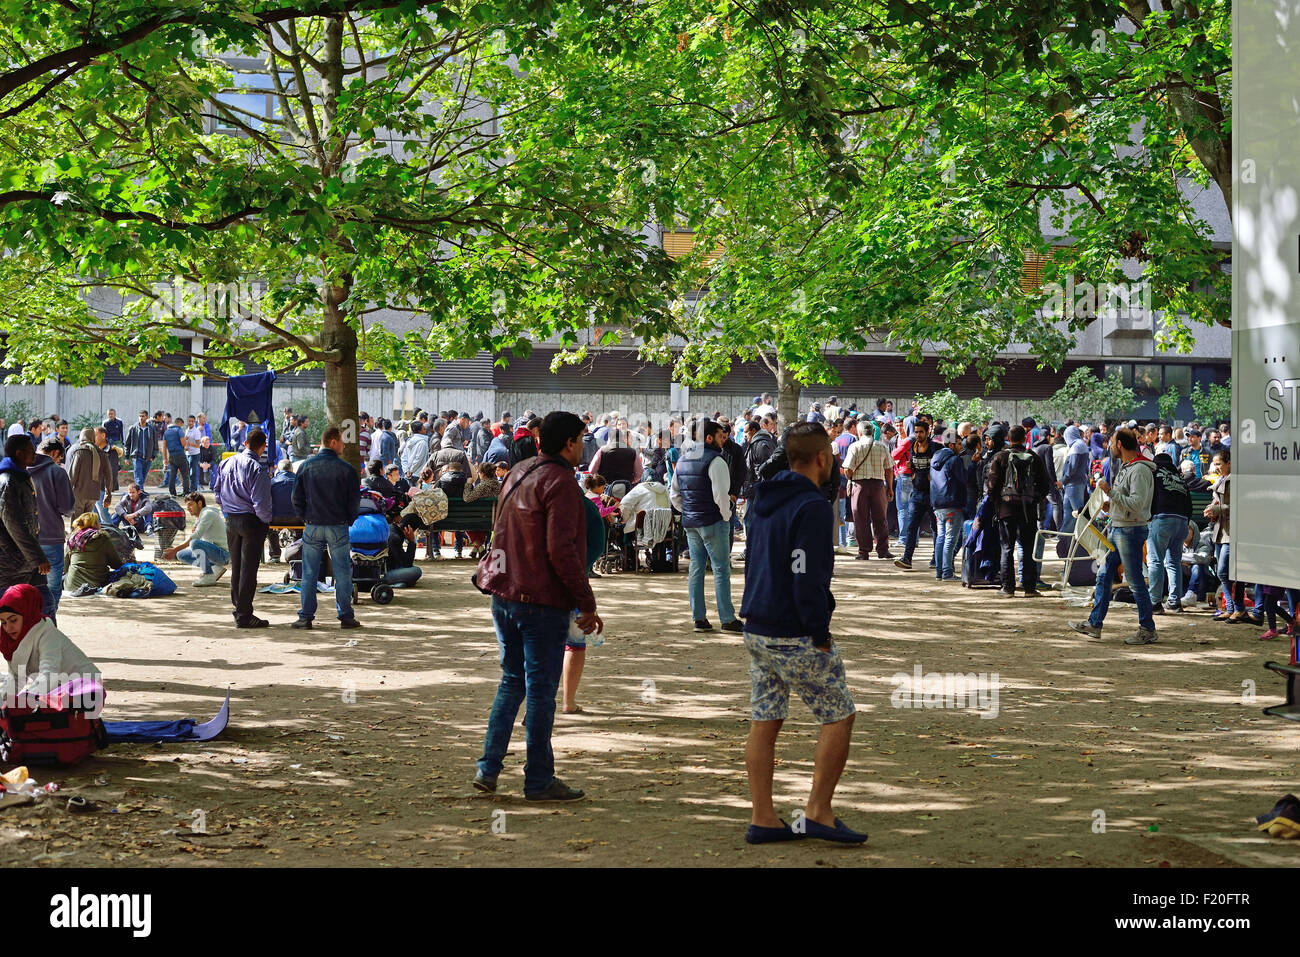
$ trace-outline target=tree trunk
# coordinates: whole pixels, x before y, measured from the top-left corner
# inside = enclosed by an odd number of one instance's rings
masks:
[[[327,425],[338,425],[342,431],[345,447],[343,457],[360,470],[359,425],[359,402],[357,380],[357,336],[340,307],[350,295],[350,284],[342,286],[327,286],[323,295],[324,312],[321,338],[324,351],[336,353],[338,357],[325,362],[325,412]]]
[[[799,403],[801,391],[801,384],[778,357],[776,360],[777,408],[779,420],[779,427],[783,430],[796,423],[799,417]]]
[[[322,293],[323,307],[321,347],[331,358],[325,362],[325,407],[327,424],[337,426],[342,430],[345,447],[343,457],[360,470],[359,425],[359,403],[357,377],[357,355],[358,343],[356,331],[348,322],[343,307],[351,296],[352,276],[345,274],[337,277],[337,284],[327,282]],[[321,175],[323,181],[337,175],[339,166],[346,155],[342,140],[347,133],[336,125],[337,97],[343,86],[342,40],[344,25],[342,16],[327,21],[322,62],[322,110],[325,122]],[[346,253],[352,252],[351,244],[336,234],[330,238]]]

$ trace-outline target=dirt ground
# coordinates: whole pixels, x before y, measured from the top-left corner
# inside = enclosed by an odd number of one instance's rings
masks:
[[[518,732],[496,796],[479,795],[469,787],[499,673],[486,599],[472,588],[470,561],[426,562],[424,580],[386,607],[360,604],[361,630],[341,631],[325,611],[311,632],[290,631],[298,596],[258,595],[258,611],[273,623],[266,631],[235,630],[226,588],[194,589],[191,568],[168,566],[181,587],[174,597],[154,600],[64,599],[60,626],[104,669],[108,719],[209,718],[232,687],[232,725],[222,738],[204,745],[118,745],[71,770],[32,774],[63,789],[38,805],[0,809],[0,864],[37,866],[480,865],[1129,866],[1288,865],[1300,861],[1300,847],[1257,833],[1251,818],[1297,787],[1300,728],[1259,712],[1282,698],[1282,682],[1260,666],[1286,657],[1285,643],[1260,644],[1254,627],[1214,625],[1206,612],[1158,620],[1159,643],[1141,648],[1121,644],[1136,624],[1132,606],[1116,606],[1100,643],[1070,633],[1064,622],[1083,614],[1057,597],[1008,601],[933,580],[924,541],[913,572],[842,556],[837,563],[835,631],[858,710],[850,758],[836,798],[839,815],[872,837],[862,848],[842,848],[815,841],[761,848],[742,843],[749,807],[743,760],[750,688],[741,636],[692,633],[684,575],[610,575],[593,583],[609,638],[590,651],[579,698],[586,714],[557,717],[554,741],[559,776],[587,791],[588,799],[573,805],[527,805],[522,798],[522,728]],[[920,666],[923,672],[985,673],[998,692],[996,717],[983,717],[974,709],[895,708],[896,675]],[[778,743],[777,800],[787,819],[806,799],[817,727],[797,701]],[[84,794],[100,809],[75,816],[64,808],[68,794]],[[285,566],[263,566],[262,583],[280,580]],[[738,561],[732,587],[739,607],[744,567]],[[205,819],[207,836],[191,832],[197,811]]]

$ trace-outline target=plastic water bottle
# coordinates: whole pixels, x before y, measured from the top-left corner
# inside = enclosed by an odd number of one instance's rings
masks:
[[[599,647],[604,644],[605,638],[602,634],[594,633],[588,635],[584,634],[577,622],[580,615],[580,611],[576,609],[571,613],[569,632],[569,639],[576,641],[581,641],[585,640],[586,644],[595,647]]]

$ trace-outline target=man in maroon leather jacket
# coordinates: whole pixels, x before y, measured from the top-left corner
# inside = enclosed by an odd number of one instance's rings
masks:
[[[585,633],[603,630],[586,572],[586,516],[574,470],[581,460],[584,423],[573,413],[553,412],[547,416],[540,428],[540,455],[514,465],[502,488],[490,550],[479,562],[478,585],[492,595],[492,615],[500,652],[502,675],[490,715],[483,753],[473,785],[482,792],[495,792],[519,708],[526,698],[526,754],[524,794],[529,801],[569,801],[583,798],[583,791],[566,786],[555,776],[551,736],[566,639],[573,610],[578,610],[577,626]]]

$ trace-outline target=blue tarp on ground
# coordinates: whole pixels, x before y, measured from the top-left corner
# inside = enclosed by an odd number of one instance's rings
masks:
[[[200,724],[191,719],[184,719],[169,721],[135,721],[103,722],[110,742],[142,742],[146,743],[207,741],[217,737],[228,726],[229,716],[230,693],[228,689],[225,699],[217,715],[209,721]]]

